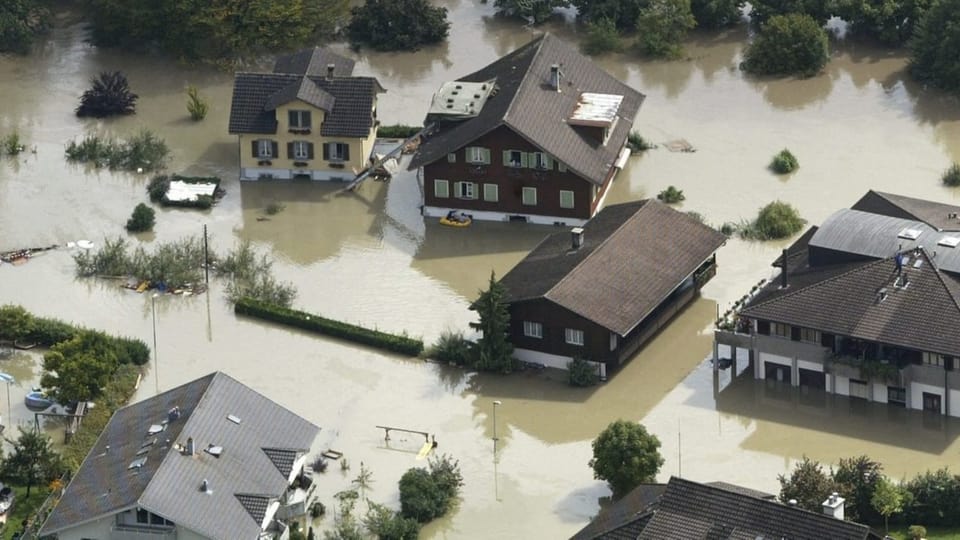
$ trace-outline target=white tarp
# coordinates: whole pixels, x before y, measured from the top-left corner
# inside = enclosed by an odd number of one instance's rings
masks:
[[[212,183],[194,184],[181,181],[171,181],[166,197],[169,201],[191,201],[198,200],[198,196],[205,195],[212,197],[216,188],[216,184]]]

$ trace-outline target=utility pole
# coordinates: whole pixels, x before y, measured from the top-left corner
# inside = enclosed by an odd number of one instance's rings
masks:
[[[205,281],[208,288],[209,286],[209,264],[208,241],[207,226],[205,223],[203,226],[204,254],[204,259]]]

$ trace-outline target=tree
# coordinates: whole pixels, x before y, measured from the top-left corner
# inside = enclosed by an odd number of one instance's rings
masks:
[[[10,52],[24,54],[29,51],[35,37],[49,29],[49,23],[50,15],[48,10],[40,5],[36,0],[4,0],[0,5],[0,53]]]
[[[620,419],[613,422],[604,429],[592,443],[593,457],[588,464],[594,471],[594,477],[608,482],[615,497],[619,498],[641,483],[653,481],[664,461],[659,452],[660,442],[656,436],[648,433],[644,426],[639,423]]]
[[[910,66],[911,75],[922,82],[930,84],[950,92],[960,92],[960,54],[956,54],[960,47],[960,0],[940,0],[931,5],[921,19],[909,44],[911,53]]]
[[[63,404],[81,401],[89,401],[98,396],[105,385],[116,370],[119,362],[114,348],[111,344],[108,336],[99,332],[81,331],[70,339],[56,344],[45,354],[43,363],[44,371],[39,382],[55,401]]]
[[[779,498],[782,503],[787,503],[792,500],[796,500],[798,507],[815,512],[822,512],[821,505],[836,489],[833,481],[827,473],[823,471],[821,464],[804,456],[802,460],[796,464],[789,477],[782,475],[777,476],[781,486]]]
[[[20,437],[15,441],[7,440],[13,447],[12,453],[0,464],[0,474],[4,481],[26,486],[28,498],[33,485],[44,485],[59,477],[65,470],[64,466],[59,454],[53,450],[50,437],[40,431],[32,430],[26,430],[20,426]]]
[[[420,526],[416,519],[407,518],[383,505],[372,502],[368,502],[369,507],[366,515],[362,520],[364,525],[371,534],[375,535],[378,540],[417,540],[419,533]]]
[[[794,14],[811,16],[819,25],[825,24],[832,14],[834,0],[750,0],[751,7],[750,16],[752,22],[759,25],[766,23],[771,17]]]
[[[118,71],[113,72],[101,72],[98,77],[91,79],[91,88],[85,91],[82,96],[80,105],[76,109],[76,115],[80,117],[90,116],[100,118],[115,115],[126,115],[135,113],[135,106],[138,96],[130,90],[127,77]]]
[[[521,18],[532,21],[533,24],[538,24],[547,20],[553,13],[556,8],[568,7],[571,4],[566,0],[495,0],[494,5],[500,12],[506,15]]]
[[[847,21],[853,33],[874,39],[885,45],[892,46],[900,46],[906,43],[913,34],[915,28],[932,2],[931,0],[839,0],[837,4],[836,15]]]
[[[691,12],[690,0],[650,0],[649,5],[640,11],[636,25],[638,33],[637,43],[639,48],[644,54],[663,57],[678,57],[682,52],[682,42],[688,31],[696,27],[696,21]]]
[[[497,371],[508,374],[513,368],[513,347],[507,339],[510,322],[509,310],[504,300],[506,293],[504,286],[495,280],[495,275],[492,271],[489,282],[487,291],[481,291],[479,298],[470,306],[470,310],[478,312],[479,322],[475,323],[470,323],[470,327],[481,332],[481,338],[477,341],[476,350],[478,355],[476,366],[480,371]]]
[[[877,517],[871,499],[877,484],[882,478],[882,466],[865,455],[841,459],[833,475],[833,479],[837,486],[837,490],[846,500],[845,516],[852,521],[869,522],[875,522]]]
[[[385,51],[415,51],[426,45],[438,43],[446,38],[449,32],[450,23],[447,19],[447,9],[443,7],[434,7],[426,0],[366,0],[363,5],[351,8],[351,20],[346,30],[351,44],[355,47],[365,44],[376,50]]]
[[[650,5],[650,0],[570,0],[577,9],[578,19],[585,22],[596,22],[603,19],[611,20],[619,30],[632,30],[636,28],[636,24],[642,10]]]
[[[128,220],[125,227],[128,232],[142,232],[151,230],[155,223],[155,211],[144,203],[139,203],[135,208],[131,216]]]
[[[449,510],[459,493],[459,489],[463,484],[462,476],[459,470],[459,463],[445,455],[440,457],[431,459],[429,463],[429,470],[422,468],[413,468],[404,473],[399,482],[401,513],[404,517],[413,519],[420,523],[424,523],[443,515]]]
[[[591,21],[586,24],[586,29],[585,36],[581,44],[582,51],[589,55],[594,55],[609,52],[618,52],[622,50],[622,43],[619,31],[613,21],[604,18],[596,21]]]
[[[889,516],[903,511],[903,493],[899,486],[898,486],[885,477],[881,476],[875,485],[873,494],[871,498],[871,507],[884,518],[885,526],[885,532],[889,534]]]
[[[0,340],[7,340],[12,341],[24,338],[34,329],[34,317],[21,306],[13,305],[4,305],[0,307]]]
[[[819,72],[827,63],[829,56],[827,35],[821,26],[808,15],[792,14],[772,17],[762,26],[758,35],[748,46],[744,54],[745,60],[741,67],[751,73],[762,75],[789,75],[812,76]]]
[[[745,0],[691,0],[691,11],[696,21],[697,27],[707,29],[718,29],[735,25],[741,21]]]
[[[775,155],[770,164],[769,168],[778,174],[787,174],[796,170],[799,166],[798,160],[796,158],[789,150],[785,148]]]

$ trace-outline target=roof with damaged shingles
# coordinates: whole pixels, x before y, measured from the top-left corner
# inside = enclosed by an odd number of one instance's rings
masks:
[[[819,330],[824,332],[895,345],[911,349],[955,356],[960,355],[960,310],[956,293],[960,288],[955,280],[940,271],[925,250],[920,250],[919,257],[910,256],[902,271],[909,281],[907,288],[895,287],[897,272],[893,258],[849,265],[845,271],[830,273],[831,268],[824,269],[823,279],[795,288],[793,284],[787,291],[750,304],[740,312],[742,316]],[[882,301],[878,301],[878,291],[885,288],[888,296]],[[922,262],[919,268],[913,266],[918,259]]]
[[[509,303],[545,298],[624,337],[693,272],[722,246],[727,237],[692,217],[655,200],[648,199],[607,207],[584,225],[584,245],[572,251],[570,232],[556,233],[548,237],[502,278]]]
[[[477,71],[458,80],[465,82],[484,82],[496,79],[497,93],[489,98],[477,116],[460,122],[445,124],[423,141],[409,167],[416,168],[445,157],[449,153],[464,147],[481,136],[502,125],[506,125],[531,143],[553,156],[579,175],[596,184],[602,184],[616,160],[645,96],[604,71],[593,61],[559,38],[546,34]],[[618,120],[605,146],[567,123],[583,92],[619,95],[624,97],[617,114]],[[562,75],[561,92],[550,87],[550,69],[553,64],[559,64]]]
[[[282,73],[324,76],[328,75],[327,67],[332,64],[334,68],[333,76],[338,77],[351,77],[355,65],[355,61],[322,47],[315,47],[300,50],[290,54],[279,56],[275,62],[273,70],[274,73]]]
[[[236,495],[256,495],[279,498],[287,488],[288,481],[265,452],[263,448],[281,448],[307,453],[320,429],[220,371],[119,410],[113,416],[41,530],[41,535],[51,534],[130,508],[143,508],[207,538],[228,539],[257,538],[262,526],[241,502]],[[158,434],[156,447],[149,452],[147,463],[138,472],[126,469],[147,437],[147,428],[167,419],[168,410],[180,407],[181,415]],[[184,444],[188,437],[193,437],[196,451],[192,458],[171,449],[174,443]],[[205,451],[211,445],[223,447],[223,453],[218,459]],[[240,417],[239,425],[227,419],[228,415]],[[201,492],[202,480],[208,481],[208,492]]]
[[[957,217],[960,212],[960,206],[909,197],[901,195],[870,190],[850,208],[852,209],[904,219],[919,220],[939,231],[960,231],[960,221]]]
[[[340,77],[306,76],[294,74],[266,73],[236,73],[234,83],[229,124],[229,133],[270,134],[276,133],[277,123],[275,108],[296,99],[313,99],[321,105],[333,106],[326,114],[320,133],[326,137],[367,137],[374,123],[373,110],[376,95],[385,91],[377,80],[371,77]],[[332,96],[332,101],[324,96]]]

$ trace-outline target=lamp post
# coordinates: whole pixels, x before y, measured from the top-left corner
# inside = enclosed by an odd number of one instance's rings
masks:
[[[0,373],[0,381],[6,383],[7,389],[8,413],[8,424],[12,426],[12,415],[10,391],[10,384],[15,382],[15,378],[7,373]]]
[[[158,365],[157,340],[156,319],[155,301],[159,294],[155,293],[151,297],[152,326],[153,330],[154,367],[155,378],[156,394],[159,394]]]
[[[499,400],[495,400],[493,403],[493,439],[496,447],[496,442],[498,441],[497,430],[497,426],[496,415],[497,407],[503,403]]]

